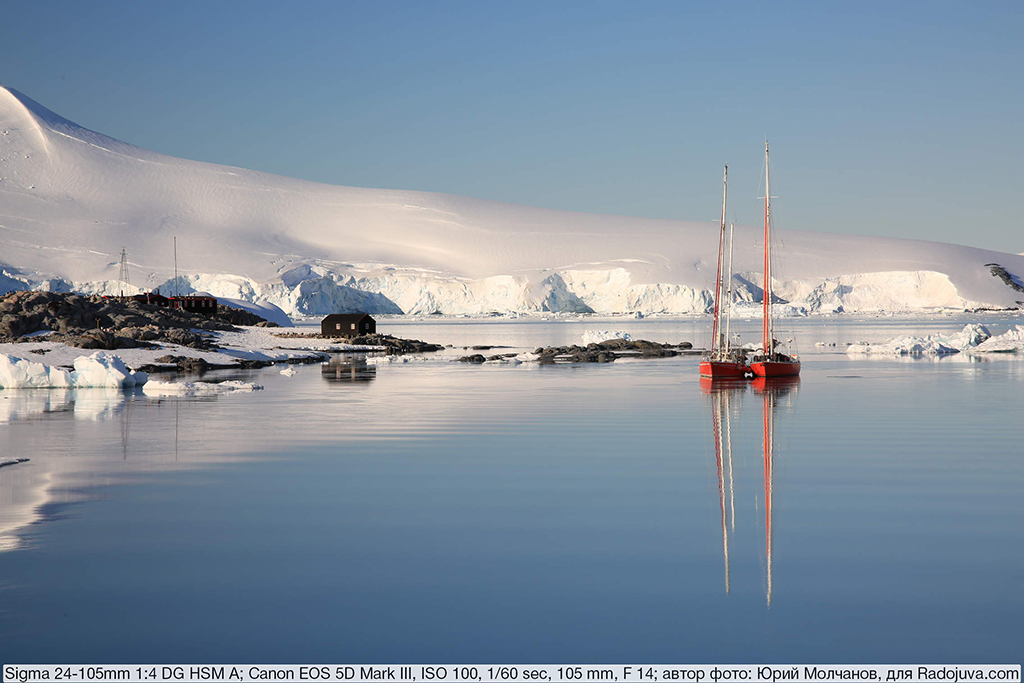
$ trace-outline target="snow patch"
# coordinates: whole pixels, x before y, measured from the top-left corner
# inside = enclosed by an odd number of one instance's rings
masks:
[[[218,301],[222,304],[258,315],[269,322],[275,323],[283,327],[293,327],[294,325],[289,316],[279,307],[268,301],[249,301],[224,297],[218,297]]]

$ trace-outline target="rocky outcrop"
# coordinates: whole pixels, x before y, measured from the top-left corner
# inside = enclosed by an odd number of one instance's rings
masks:
[[[345,339],[345,343],[354,345],[383,346],[388,354],[396,354],[417,353],[438,351],[444,349],[442,345],[433,344],[417,340],[406,340],[383,334],[371,334]]]
[[[211,344],[202,331],[228,331],[236,329],[234,325],[255,325],[266,322],[261,317],[246,311],[220,306],[217,315],[210,317],[173,308],[164,308],[127,299],[38,291],[17,291],[0,296],[0,341],[28,341],[24,336],[43,331],[53,332],[46,339],[86,349],[107,349],[153,347],[158,341],[196,348],[209,348]]]
[[[1007,286],[1016,291],[1020,292],[1024,292],[1024,286],[1022,286],[1021,280],[1012,274],[999,264],[994,263],[985,264],[989,267],[991,275],[1003,281]]]
[[[534,350],[540,364],[593,362],[602,363],[611,362],[623,356],[650,358],[675,356],[693,351],[690,341],[677,344],[664,344],[643,340],[610,339],[606,341],[579,346],[542,347]]]
[[[358,346],[372,346],[383,347],[388,354],[422,353],[442,350],[444,346],[416,340],[406,340],[389,335],[376,333],[352,337],[343,337],[325,336],[318,333],[314,334],[283,332],[276,335],[283,338],[291,338],[318,339],[327,340],[339,344]]]

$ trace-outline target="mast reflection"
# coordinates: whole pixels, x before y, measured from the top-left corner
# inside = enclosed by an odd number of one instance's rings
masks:
[[[724,564],[724,580],[726,594],[730,593],[729,540],[730,535],[735,529],[735,502],[732,457],[732,433],[731,424],[733,399],[747,390],[747,380],[717,379],[702,376],[700,383],[702,392],[711,396],[712,422],[718,485]]]
[[[761,452],[763,463],[765,552],[766,556],[766,601],[770,608],[773,588],[772,559],[773,488],[775,457],[775,418],[783,399],[798,391],[800,376],[775,378],[757,378],[752,381],[700,379],[701,391],[710,398],[722,536],[725,592],[731,592],[730,557],[730,541],[735,529],[735,485],[733,471],[732,445],[733,417],[743,415],[739,410],[739,399],[749,386],[761,399]]]
[[[797,390],[800,380],[799,376],[767,378],[760,377],[753,380],[751,384],[755,392],[762,395],[762,444],[764,463],[764,495],[766,574],[766,598],[767,606],[771,606],[772,592],[772,522],[773,500],[775,415],[780,399]]]

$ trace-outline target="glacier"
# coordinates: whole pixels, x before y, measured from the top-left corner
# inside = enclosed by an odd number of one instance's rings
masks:
[[[634,218],[542,209],[438,193],[334,186],[160,155],[77,125],[14,89],[0,86],[0,293],[25,288],[104,295],[158,289],[165,293],[209,293],[219,298],[299,317],[358,310],[375,314],[468,315],[558,313],[705,314],[712,309],[718,238],[718,223]],[[782,230],[773,286],[781,309],[791,314],[906,313],[1024,306],[1024,291],[1012,285],[1024,278],[1024,256],[937,242]],[[761,229],[755,226],[736,226],[734,288],[741,303],[760,303]],[[120,249],[128,251],[131,284],[119,281]],[[994,277],[993,264],[1010,276]],[[179,271],[174,270],[176,240]]]

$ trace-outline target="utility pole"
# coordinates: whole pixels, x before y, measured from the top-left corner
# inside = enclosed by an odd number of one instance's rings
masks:
[[[120,257],[120,266],[119,279],[121,283],[121,289],[120,296],[124,298],[126,289],[130,291],[130,286],[128,270],[128,262],[125,248],[123,246]]]

